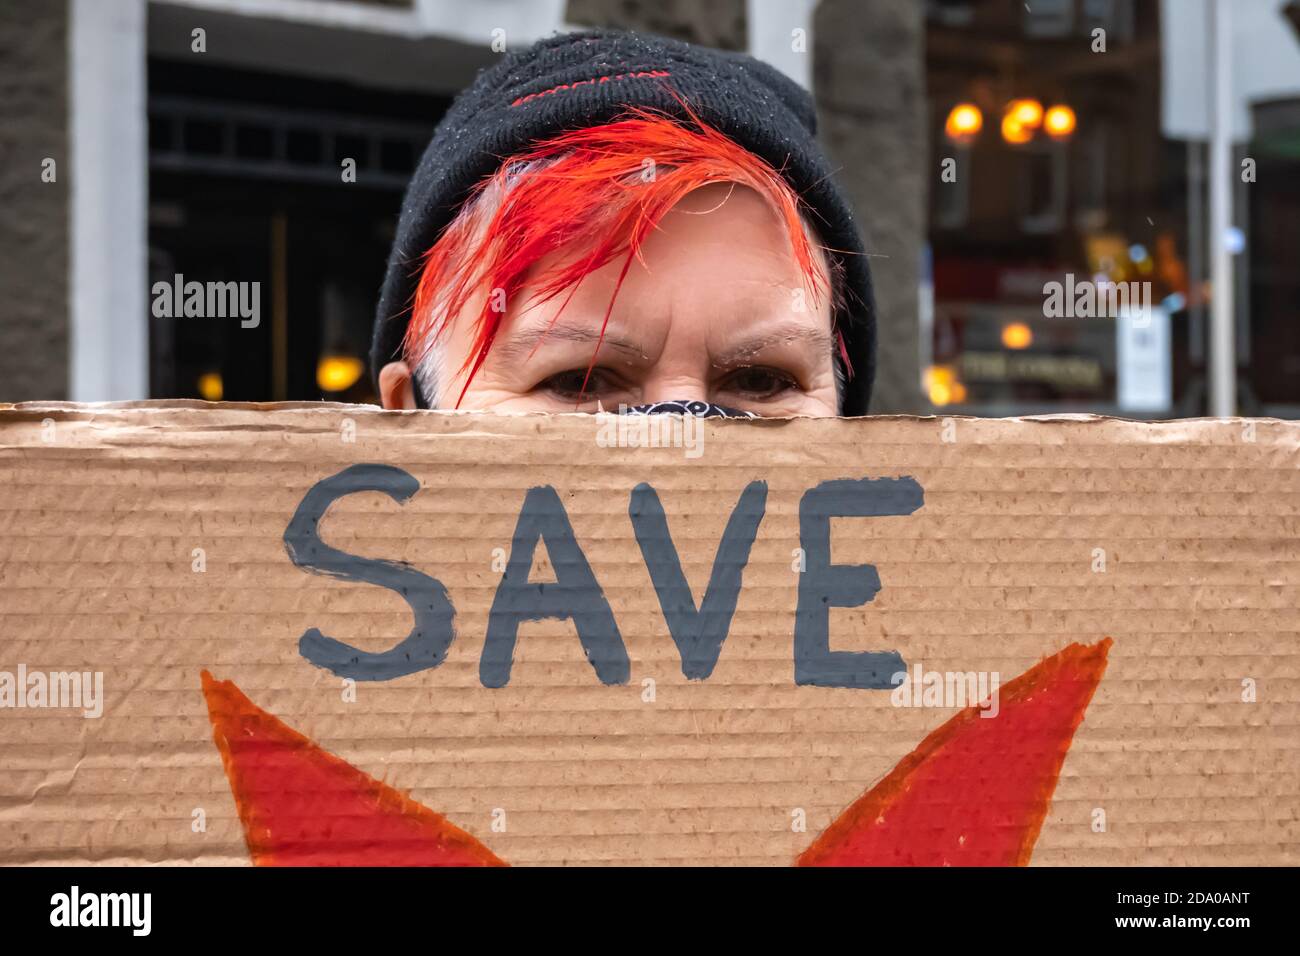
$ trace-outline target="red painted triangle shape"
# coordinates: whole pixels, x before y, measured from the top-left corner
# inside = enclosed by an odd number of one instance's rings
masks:
[[[218,681],[203,670],[202,683],[216,742],[239,812],[253,863],[268,866],[506,866],[483,844],[436,813],[325,750],[251,702],[232,681]]]
[[[979,707],[967,707],[932,733],[887,776],[843,812],[796,861],[799,866],[1008,866],[1028,863],[1072,739],[1106,667],[1109,637],[1093,645],[1072,644],[1000,688],[998,716],[982,719]]]

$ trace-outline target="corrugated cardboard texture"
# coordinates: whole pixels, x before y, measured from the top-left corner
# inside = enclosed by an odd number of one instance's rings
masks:
[[[796,686],[792,659],[800,496],[826,479],[913,476],[924,489],[924,507],[909,516],[834,519],[833,562],[875,565],[883,587],[871,604],[830,612],[834,649],[894,651],[929,670],[998,671],[1005,682],[1071,643],[1114,638],[1108,669],[1074,738],[1032,858],[1032,864],[1258,864],[1300,861],[1300,422],[1228,420],[1145,424],[1111,420],[876,419],[706,423],[698,458],[679,448],[606,447],[595,418],[383,412],[367,406],[147,404],[132,406],[27,405],[0,409],[0,670],[103,671],[105,708],[98,720],[64,709],[0,709],[0,863],[249,863],[248,851],[199,683],[204,668],[319,745],[451,820],[512,864],[790,864],[830,822],[957,710],[893,707],[889,691]],[[456,609],[456,637],[442,666],[386,682],[359,682],[349,703],[340,678],[299,656],[298,638],[312,626],[366,650],[388,649],[412,626],[406,603],[391,590],[308,573],[290,562],[282,537],[305,492],[320,480],[361,461],[399,466],[421,483],[405,505],[373,492],[339,499],[321,524],[324,540],[347,553],[404,561],[445,583]],[[554,486],[609,602],[632,661],[628,683],[603,686],[567,620],[523,624],[509,685],[491,690],[478,679],[486,621],[527,488]],[[769,495],[728,638],[710,678],[687,681],[631,527],[628,495],[640,481],[655,486],[697,603],[708,581],[720,535],[745,485],[765,480]],[[551,575],[541,548],[534,578]]]

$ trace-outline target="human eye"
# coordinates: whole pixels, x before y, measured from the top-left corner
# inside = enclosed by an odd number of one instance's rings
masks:
[[[593,401],[618,390],[619,385],[615,376],[608,370],[600,367],[590,368],[584,366],[559,372],[546,377],[534,385],[534,390],[568,402]]]
[[[744,396],[751,399],[761,400],[777,398],[802,388],[794,374],[767,366],[746,366],[730,372],[720,383],[721,390],[733,394]]]

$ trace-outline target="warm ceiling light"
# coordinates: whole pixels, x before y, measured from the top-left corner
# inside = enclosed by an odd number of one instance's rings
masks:
[[[945,132],[949,139],[958,142],[969,140],[978,134],[982,128],[983,122],[982,112],[976,105],[969,103],[961,103],[953,107],[948,114],[945,124]]]
[[[941,406],[964,402],[966,397],[966,388],[956,377],[954,369],[950,366],[937,365],[927,368],[923,376],[923,383],[932,405]]]
[[[1042,124],[1044,113],[1041,103],[1034,99],[1015,99],[1008,104],[1007,112],[1014,116],[1017,122],[1022,126],[1032,129],[1036,129]]]
[[[218,372],[208,372],[200,375],[197,381],[197,390],[204,400],[216,402],[222,400],[224,392],[222,375]]]
[[[350,387],[363,375],[365,367],[363,360],[355,356],[341,355],[326,355],[319,358],[316,376],[318,387],[325,392],[340,392]]]
[[[1002,329],[1001,339],[1004,346],[1009,349],[1018,350],[1027,348],[1032,344],[1033,338],[1032,330],[1027,324],[1020,322],[1006,324]]]
[[[1025,127],[1016,121],[1014,116],[1009,113],[1002,118],[1002,137],[1009,144],[1023,144],[1029,142],[1032,138],[1032,130]]]
[[[1005,109],[1001,127],[1004,140],[1012,144],[1021,144],[1029,142],[1032,138],[1035,130],[1040,127],[1043,121],[1043,108],[1037,100],[1029,99],[1017,99],[1009,102]]]
[[[1076,115],[1071,107],[1061,104],[1053,106],[1046,112],[1043,123],[1046,132],[1054,138],[1064,138],[1073,134],[1077,125]]]

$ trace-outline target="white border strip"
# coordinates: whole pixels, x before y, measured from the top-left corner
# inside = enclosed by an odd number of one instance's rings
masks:
[[[147,240],[146,0],[71,0],[69,30],[70,268],[70,397],[75,401],[108,401],[145,399],[149,393],[148,342]]]
[[[812,90],[813,16],[818,0],[747,0],[746,11],[748,53],[779,70],[806,90]]]

